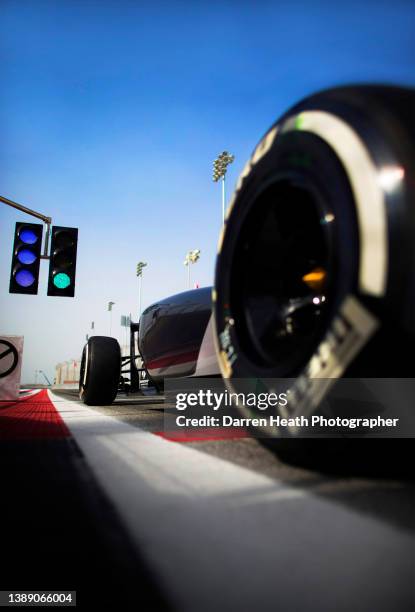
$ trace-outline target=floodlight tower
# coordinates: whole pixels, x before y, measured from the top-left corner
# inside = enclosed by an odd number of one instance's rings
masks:
[[[108,303],[107,310],[110,314],[109,334],[109,336],[111,336],[112,328],[112,308],[114,304],[115,306],[115,302],[111,301],[109,302]]]
[[[217,182],[222,178],[222,219],[223,225],[225,220],[225,178],[228,165],[234,161],[235,157],[234,155],[230,154],[226,151],[224,151],[213,161],[213,181]]]
[[[188,252],[185,257],[184,264],[188,269],[188,289],[190,289],[190,264],[195,264],[198,260],[200,257],[200,253],[201,253],[200,249],[195,249]]]
[[[141,315],[141,307],[142,287],[142,280],[143,268],[147,266],[147,262],[140,262],[137,264],[136,271],[136,276],[138,277],[139,283],[139,318]]]

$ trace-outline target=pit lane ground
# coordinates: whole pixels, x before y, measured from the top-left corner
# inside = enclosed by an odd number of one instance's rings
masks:
[[[56,392],[49,396],[70,434],[62,440],[10,440],[2,443],[3,468],[6,472],[8,521],[1,521],[8,540],[1,556],[8,561],[1,580],[5,588],[25,589],[24,580],[30,581],[30,588],[77,588],[86,610],[95,594],[104,606],[118,600],[117,609],[232,610],[363,610],[414,610],[415,602],[414,488],[405,465],[395,461],[393,449],[413,441],[371,440],[366,453],[368,469],[354,476],[356,466],[336,465],[334,459],[312,466],[296,466],[282,461],[275,452],[253,439],[200,440],[183,444],[167,440],[155,434],[163,431],[163,398],[153,396],[119,397],[111,407],[87,408],[77,400],[75,392]],[[384,462],[370,461],[383,450],[389,454]],[[5,585],[5,576],[14,583]]]

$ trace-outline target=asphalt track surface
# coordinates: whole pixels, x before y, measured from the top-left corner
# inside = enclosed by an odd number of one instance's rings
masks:
[[[93,602],[114,609],[168,609],[182,611],[250,610],[309,611],[354,610],[367,612],[415,610],[415,495],[411,476],[412,440],[359,440],[339,451],[316,440],[299,460],[296,448],[270,448],[253,439],[200,440],[178,444],[163,437],[163,401],[158,396],[119,397],[112,406],[90,408],[80,403],[72,391],[49,394],[69,433],[61,440],[37,441],[3,441],[0,447],[6,472],[7,517],[1,521],[6,538],[3,553],[2,589],[77,589],[79,606],[89,610]]]

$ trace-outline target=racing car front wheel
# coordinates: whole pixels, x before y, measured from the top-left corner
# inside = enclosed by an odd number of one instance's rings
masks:
[[[275,379],[285,379],[292,392],[288,416],[309,415],[317,410],[332,381],[340,377],[409,378],[414,376],[413,360],[408,358],[415,339],[415,125],[415,90],[384,86],[350,86],[321,92],[299,103],[274,124],[261,141],[240,176],[220,241],[213,298],[216,343],[221,370],[229,390],[236,393],[244,390],[247,377],[264,391],[273,391]],[[287,417],[288,408],[276,408],[274,412]],[[240,412],[249,417],[250,411],[242,405]],[[263,435],[275,434],[266,428]]]
[[[121,362],[121,356],[119,344],[114,338],[103,336],[93,336],[88,341],[83,350],[80,373],[79,388],[79,397],[86,405],[104,405],[111,404],[116,397],[120,378]]]

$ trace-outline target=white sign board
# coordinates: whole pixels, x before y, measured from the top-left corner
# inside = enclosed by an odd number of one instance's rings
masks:
[[[24,336],[0,336],[0,400],[16,400],[19,396]]]

